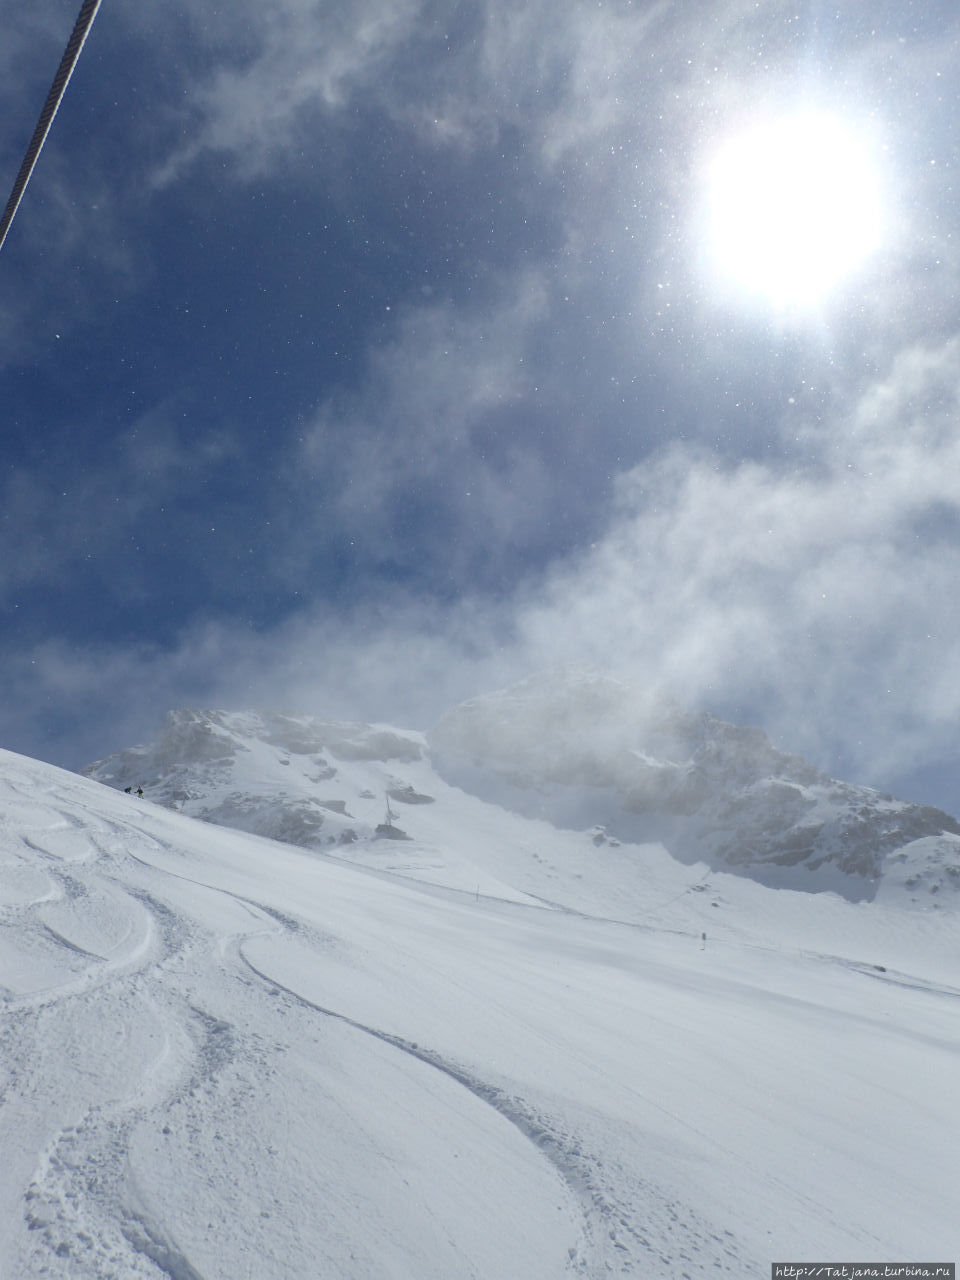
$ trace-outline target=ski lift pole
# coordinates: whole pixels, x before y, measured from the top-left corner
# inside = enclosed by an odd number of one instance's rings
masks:
[[[0,249],[2,247],[67,87],[100,4],[102,0],[84,0],[83,4],[50,90],[0,222]]]

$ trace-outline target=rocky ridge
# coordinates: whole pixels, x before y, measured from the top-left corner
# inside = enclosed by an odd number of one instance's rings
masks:
[[[170,713],[157,742],[118,753],[88,767],[87,775],[118,789],[142,785],[154,801],[207,821],[318,850],[417,837],[417,807],[432,804],[448,783],[488,802],[562,829],[585,832],[595,848],[660,842],[684,863],[701,862],[779,887],[836,891],[851,899],[874,898],[884,885],[924,902],[944,901],[960,888],[960,822],[939,810],[829,778],[801,758],[777,750],[759,728],[733,725],[624,684],[605,674],[563,672],[542,675],[451,709],[426,736],[381,725],[339,722],[286,714],[187,710]]]

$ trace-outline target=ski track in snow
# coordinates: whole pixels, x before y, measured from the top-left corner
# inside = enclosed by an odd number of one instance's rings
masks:
[[[133,1280],[165,1274],[172,1280],[204,1280],[204,1276],[130,1191],[129,1159],[133,1130],[150,1122],[151,1113],[165,1114],[202,1094],[238,1055],[238,1038],[232,1025],[198,1007],[177,1008],[176,996],[162,1008],[157,996],[170,975],[182,981],[195,951],[238,951],[237,940],[222,936],[203,939],[187,918],[147,888],[134,888],[127,895],[142,911],[141,932],[111,959],[81,947],[40,920],[41,932],[70,955],[69,975],[60,982],[9,1001],[8,1014],[19,1020],[5,1025],[4,1032],[17,1046],[44,1045],[46,1025],[55,1022],[72,1029],[97,1021],[106,1035],[110,1003],[115,1005],[113,1024],[129,1027],[148,1010],[157,1023],[191,1024],[194,1050],[189,1071],[181,1062],[175,1086],[150,1090],[150,1075],[159,1075],[168,1044],[166,1034],[154,1060],[146,1064],[142,1078],[133,1077],[132,1091],[118,1096],[100,1076],[101,1100],[86,1106],[76,1120],[59,1128],[47,1143],[25,1193],[24,1219],[29,1232],[23,1276],[129,1277]],[[89,896],[83,881],[59,869],[58,863],[107,864],[117,859],[111,848],[123,843],[123,831],[112,828],[85,841],[30,840],[29,847],[53,867],[49,873],[58,890],[44,895],[42,902],[77,901]],[[57,1081],[46,1080],[38,1054],[19,1050],[4,1056],[19,1067],[9,1084],[27,1100],[57,1091]],[[226,890],[212,890],[237,904],[260,924],[239,937],[277,929],[303,934],[299,920],[273,908],[256,904]],[[193,880],[168,871],[156,872],[147,858],[130,853],[128,858],[153,872],[153,878]],[[43,904],[37,900],[23,905],[20,915],[27,918]],[[98,1075],[104,1064],[99,1057],[88,1070]],[[197,1122],[191,1131],[199,1137],[203,1126]]]
[[[581,1242],[570,1250],[569,1274],[588,1277],[617,1273],[629,1276],[647,1274],[652,1262],[666,1268],[677,1267],[677,1275],[684,1275],[685,1250],[667,1252],[681,1235],[689,1242],[694,1255],[708,1245],[716,1252],[715,1270],[740,1275],[746,1263],[735,1248],[732,1233],[717,1234],[679,1204],[668,1202],[652,1184],[637,1184],[635,1200],[643,1203],[648,1224],[644,1230],[634,1220],[634,1213],[621,1202],[604,1174],[603,1157],[585,1150],[580,1140],[564,1131],[554,1118],[542,1115],[521,1098],[483,1080],[468,1069],[419,1044],[365,1024],[332,1009],[322,1007],[263,972],[245,956],[241,945],[238,953],[248,968],[266,983],[282,991],[303,1006],[387,1044],[457,1082],[508,1121],[549,1160],[582,1207],[583,1222]],[[666,1232],[657,1229],[656,1218],[668,1223]]]
[[[465,1068],[444,1059],[440,1054],[403,1038],[366,1025],[342,1013],[321,1006],[257,968],[244,954],[243,944],[253,933],[232,938],[229,952],[275,996],[282,991],[300,1007],[363,1033],[456,1082],[514,1126],[553,1166],[581,1206],[583,1217],[583,1240],[569,1249],[569,1274],[590,1277],[614,1273],[636,1275],[634,1247],[648,1253],[653,1246],[631,1223],[625,1212],[610,1202],[601,1187],[597,1172],[603,1167],[598,1159],[585,1156],[577,1142],[556,1129],[517,1098],[506,1095],[502,1089],[485,1083]],[[217,890],[274,922],[279,930],[303,937],[311,932],[296,917],[224,890]],[[701,1235],[691,1222],[682,1222],[680,1206],[666,1206],[667,1215],[697,1237]],[[189,1269],[169,1271],[173,1280],[191,1280],[198,1273]],[[670,1265],[670,1258],[660,1255],[662,1265]],[[727,1241],[717,1240],[723,1249],[729,1249]],[[202,883],[185,876],[179,877],[192,883]]]
[[[165,1237],[161,1227],[128,1204],[126,1160],[131,1130],[152,1110],[163,1110],[170,1103],[167,1089],[161,1082],[170,1044],[166,1027],[179,1017],[162,1009],[151,991],[150,975],[182,960],[197,938],[177,913],[145,889],[128,890],[112,881],[126,878],[122,846],[143,843],[143,835],[123,823],[84,821],[53,804],[49,811],[60,820],[22,834],[22,845],[39,859],[49,889],[3,910],[3,926],[22,931],[34,924],[34,936],[49,941],[62,957],[58,976],[55,955],[45,970],[51,981],[7,998],[2,1038],[7,1075],[2,1098],[18,1098],[15,1116],[31,1132],[41,1117],[52,1129],[24,1194],[24,1219],[28,1232],[22,1276],[153,1277],[163,1273],[173,1280],[199,1280],[203,1278]],[[100,915],[110,922],[101,932],[102,951],[81,944],[68,934],[83,923],[69,908],[80,903],[89,911],[92,892],[103,898]],[[70,1113],[72,1122],[57,1126],[49,1123],[56,1114]],[[13,784],[14,793],[35,805],[35,796]],[[63,922],[58,929],[46,917],[53,912]],[[130,1073],[123,1055],[133,1052]],[[152,1042],[144,1053],[137,1038]],[[116,918],[126,924],[113,933]]]

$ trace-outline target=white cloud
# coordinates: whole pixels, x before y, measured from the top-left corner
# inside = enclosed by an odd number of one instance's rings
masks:
[[[683,12],[664,0],[642,6],[597,5],[590,0],[536,0],[519,6],[507,0],[491,0],[468,8],[434,6],[419,0],[355,0],[330,11],[303,0],[242,1],[232,6],[229,23],[216,13],[203,20],[194,12],[192,36],[211,50],[215,59],[208,79],[188,89],[186,106],[195,116],[192,138],[163,168],[160,180],[168,180],[209,149],[233,156],[244,179],[282,165],[291,148],[309,155],[318,142],[318,127],[354,104],[373,105],[440,145],[490,143],[502,123],[519,124],[528,134],[532,153],[549,165],[574,155],[589,161],[611,131],[631,138],[690,120],[691,110],[709,112],[731,78],[770,68],[785,47],[790,56],[794,34],[784,20],[795,12],[786,2],[765,6],[762,14],[747,0]]]
[[[956,636],[955,584],[960,578],[960,499],[954,482],[960,465],[960,341],[932,349],[912,349],[898,358],[889,376],[867,391],[848,419],[832,421],[807,437],[807,461],[783,465],[728,461],[680,448],[631,472],[620,484],[618,514],[602,543],[551,574],[539,603],[521,610],[521,634],[532,652],[549,652],[554,660],[587,659],[629,670],[685,700],[747,708],[785,743],[820,760],[837,752],[866,774],[884,774],[960,746],[960,649]]]
[[[244,180],[272,169],[291,147],[309,155],[323,148],[324,119],[346,105],[353,95],[371,87],[382,64],[411,34],[421,13],[420,0],[355,0],[354,4],[319,8],[306,0],[269,0],[265,3],[232,6],[228,30],[243,17],[249,33],[247,50],[232,48],[230,62],[217,61],[209,80],[190,91],[187,104],[195,118],[191,141],[169,158],[156,175],[160,184],[171,180],[205,151],[232,154]]]
[[[530,350],[535,328],[545,314],[549,292],[537,273],[529,272],[503,285],[502,295],[469,311],[443,303],[417,306],[404,311],[391,342],[373,350],[361,392],[325,403],[305,431],[284,480],[297,495],[305,528],[294,539],[292,571],[301,572],[295,552],[307,550],[318,521],[360,541],[366,554],[406,562],[436,553],[455,577],[458,572],[457,543],[462,539],[464,553],[494,557],[544,516],[548,496],[540,460],[520,429],[508,439],[484,440],[497,416],[520,414],[534,390],[536,372]],[[432,508],[438,533],[425,529],[419,538],[408,533],[412,507]],[[311,494],[324,493],[322,508],[311,508]]]
[[[49,640],[26,653],[7,656],[0,669],[0,699],[4,712],[4,747],[75,769],[113,750],[153,739],[166,711],[184,706],[235,709],[275,709],[339,719],[381,721],[424,729],[448,707],[480,689],[495,688],[524,673],[510,644],[506,621],[465,602],[451,612],[384,591],[380,602],[334,611],[325,608],[290,620],[264,633],[232,622],[211,621],[190,626],[170,648],[145,643],[80,646]]]

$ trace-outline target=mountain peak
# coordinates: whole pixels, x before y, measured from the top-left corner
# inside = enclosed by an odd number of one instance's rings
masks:
[[[564,671],[531,678],[491,695],[470,700],[446,713],[428,734],[435,766],[445,778],[531,817],[562,813],[562,825],[599,826],[622,841],[660,840],[682,861],[697,861],[747,874],[768,884],[807,889],[833,888],[853,898],[872,897],[883,875],[885,858],[916,841],[938,836],[945,867],[960,866],[960,823],[941,810],[900,801],[871,789],[831,779],[800,757],[777,750],[761,728],[727,723],[706,712],[696,712],[601,673]]]
[[[939,809],[907,803],[868,788],[830,779],[802,758],[776,749],[761,728],[732,724],[596,671],[547,672],[452,708],[425,736],[386,725],[325,720],[291,713],[183,709],[169,713],[155,743],[115,754],[88,767],[87,775],[121,790],[142,785],[156,802],[204,820],[315,849],[346,845],[356,860],[377,840],[418,838],[435,826],[414,808],[432,804],[444,787],[455,787],[487,803],[568,831],[605,834],[601,843],[632,847],[661,843],[681,862],[735,872],[771,886],[816,891],[831,889],[855,900],[874,897],[886,877],[919,900],[936,902],[941,891],[960,888],[960,824]]]

